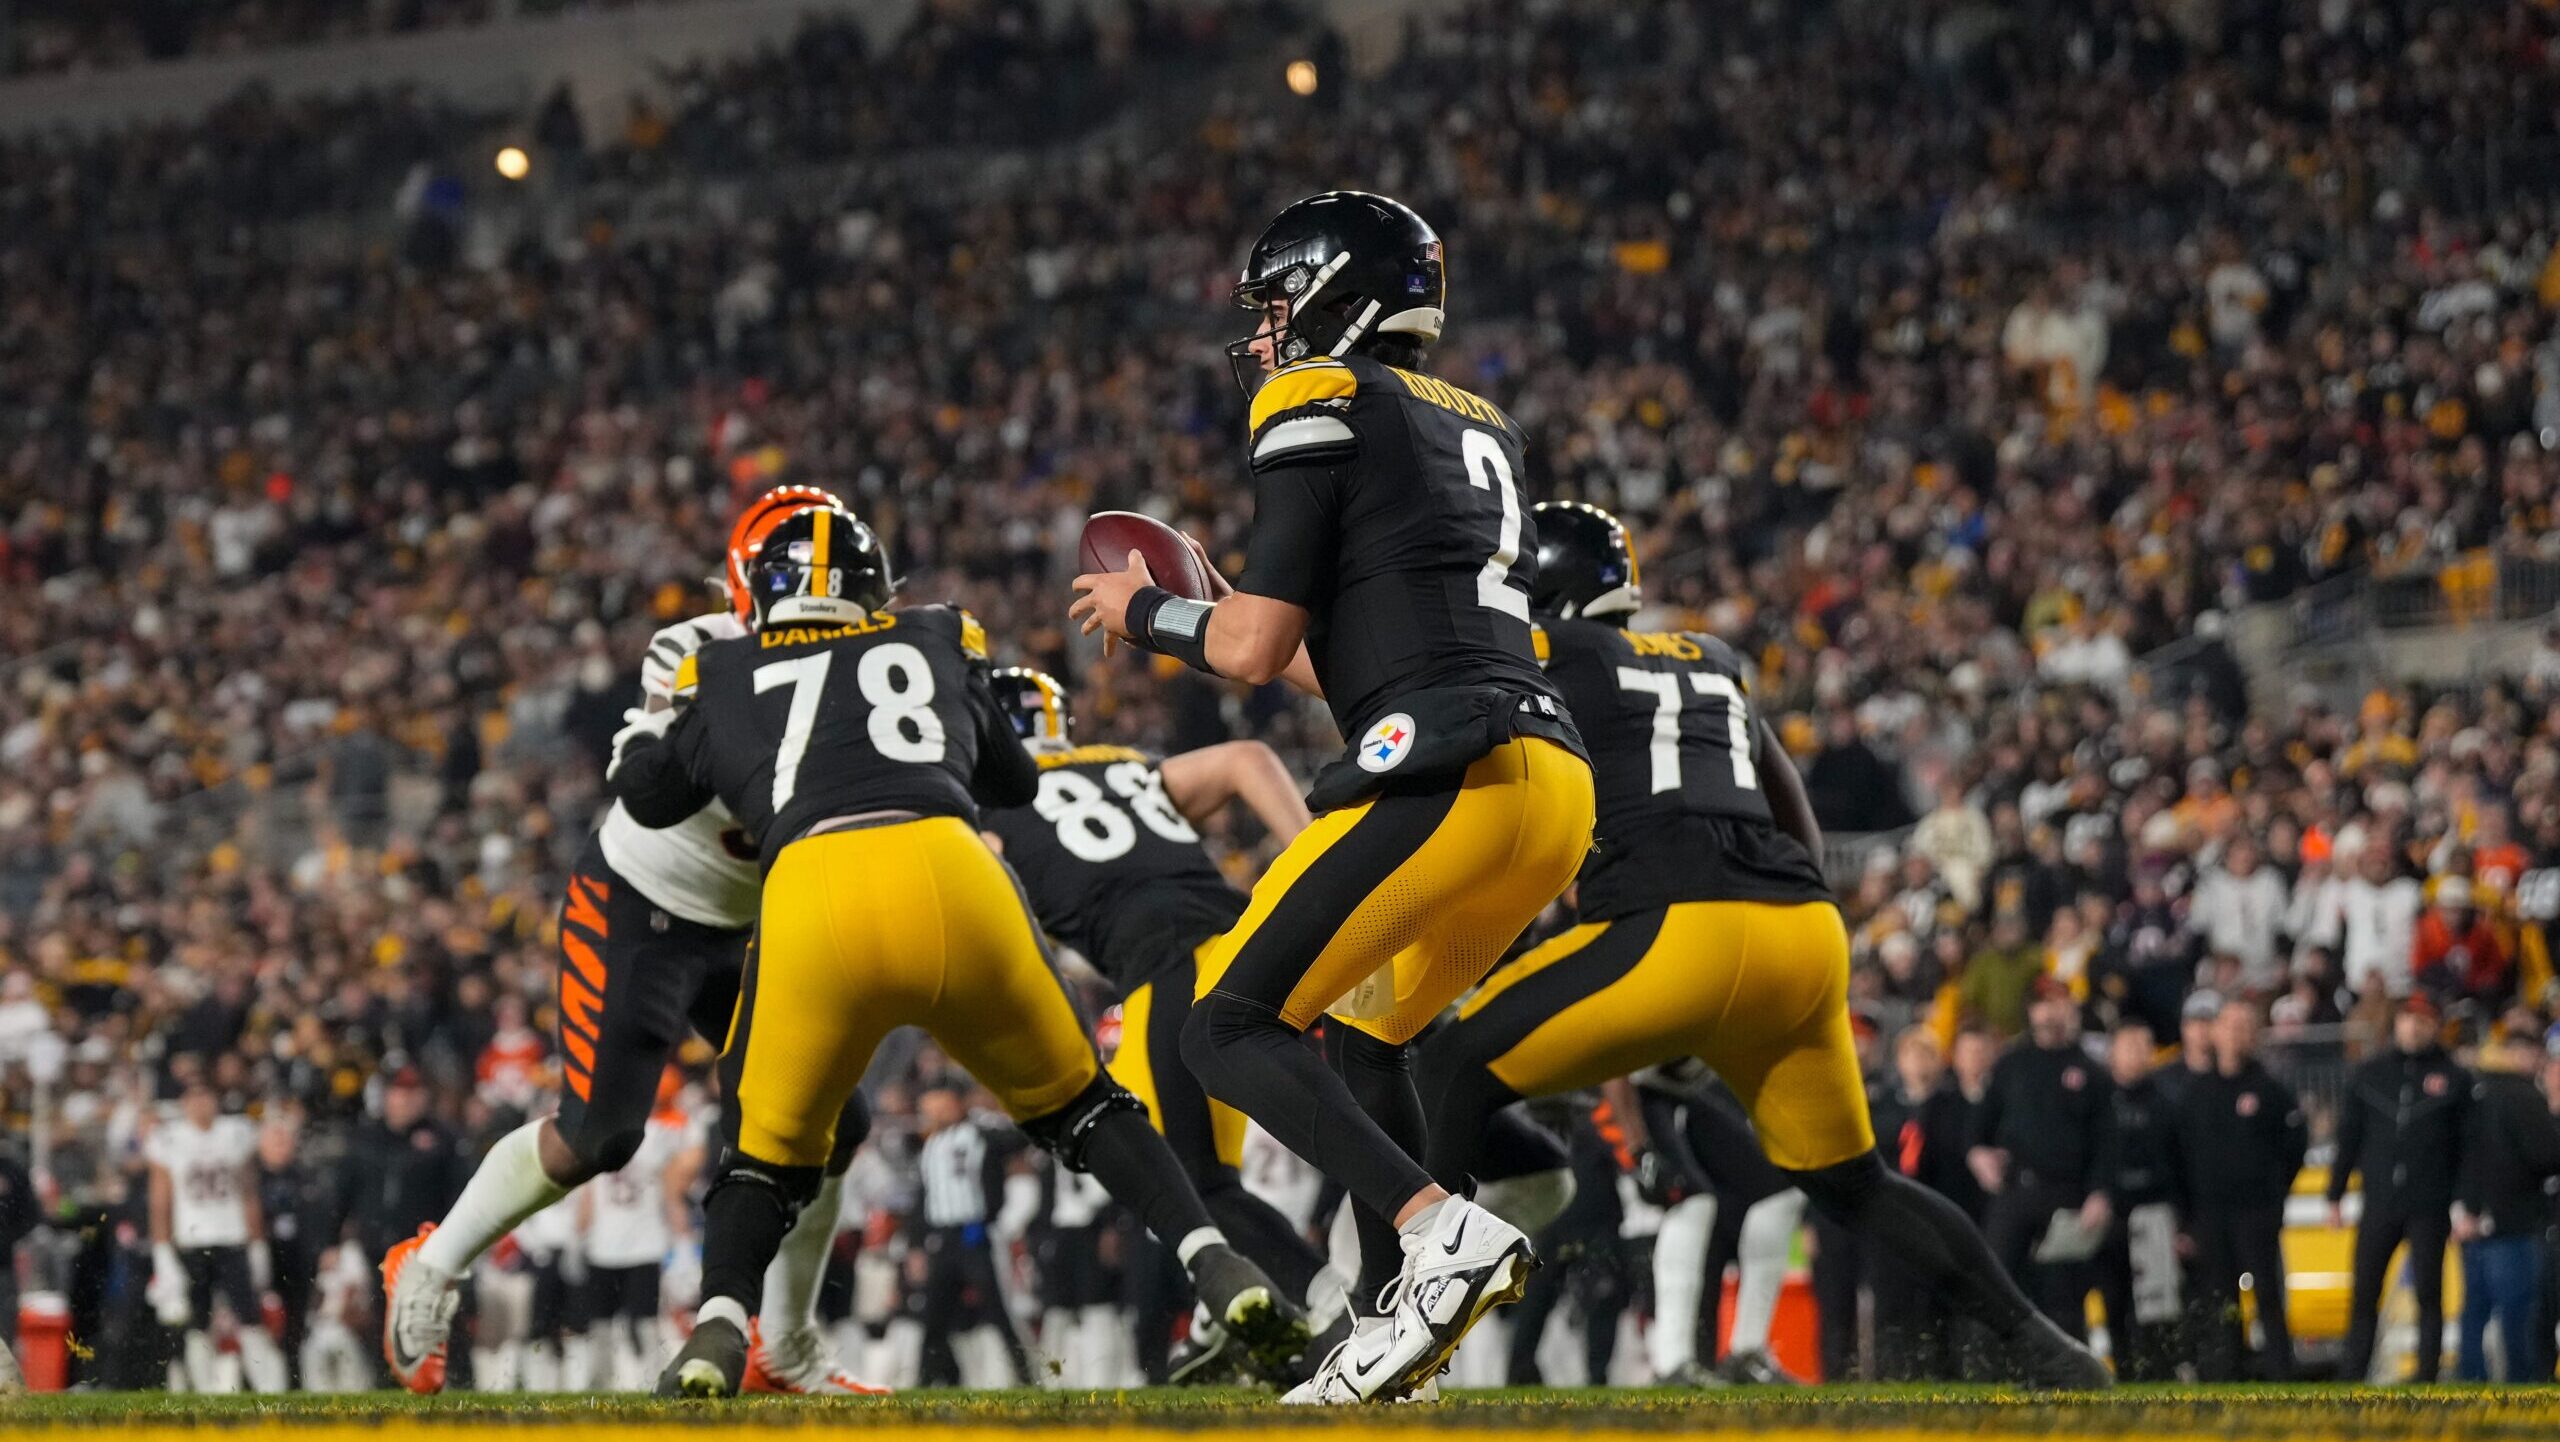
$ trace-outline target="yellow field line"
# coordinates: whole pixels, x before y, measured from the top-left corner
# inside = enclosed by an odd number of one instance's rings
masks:
[[[304,1423],[246,1413],[209,1419],[202,1425],[107,1423],[105,1429],[130,1442],[205,1442],[207,1431],[256,1428],[288,1431],[295,1442],[473,1442],[569,1427],[609,1432],[613,1442],[700,1442],[708,1426],[749,1434],[893,1428],[916,1442],[1023,1442],[1028,1426],[917,1422],[886,1411],[869,1418],[850,1410],[785,1421],[709,1414],[700,1422],[632,1422],[574,1417],[437,1421],[416,1419]],[[1664,1442],[1663,1430],[1576,1427],[1563,1417],[1552,1427],[1454,1426],[1302,1416],[1289,1418],[1278,1427],[1191,1427],[1172,1416],[1154,1425],[1137,1422],[1042,1424],[1040,1433],[1076,1433],[1076,1442],[1163,1442],[1172,1433],[1182,1442],[1268,1442],[1274,1431],[1299,1431],[1345,1442],[1514,1442],[1569,1434],[1578,1442]],[[2133,1434],[2132,1429],[2004,1427],[1988,1416],[1937,1427],[1855,1427],[1856,1442],[1941,1442],[1961,1434],[2031,1437],[2038,1442],[2115,1442]],[[1753,1428],[1750,1442],[1843,1442],[1840,1428]],[[2227,1434],[2143,1431],[2142,1442],[2227,1442]],[[2251,1431],[2252,1442],[2284,1442],[2289,1434],[2310,1442],[2324,1434],[2308,1430],[2297,1434]],[[75,1419],[54,1419],[45,1431],[82,1426]],[[0,1432],[18,1430],[0,1420]]]

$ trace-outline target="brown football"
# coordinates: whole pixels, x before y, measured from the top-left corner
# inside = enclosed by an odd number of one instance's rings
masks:
[[[1181,534],[1168,525],[1142,514],[1109,510],[1090,516],[1082,532],[1080,563],[1085,572],[1116,572],[1126,569],[1128,553],[1135,549],[1144,559],[1155,584],[1177,596],[1194,600],[1214,600],[1210,576]]]

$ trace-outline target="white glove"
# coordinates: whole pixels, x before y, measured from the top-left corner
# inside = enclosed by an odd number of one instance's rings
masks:
[[[146,1295],[162,1325],[172,1328],[183,1328],[192,1320],[188,1279],[174,1247],[166,1242],[154,1246],[152,1277],[146,1289]]]
[[[637,738],[644,736],[662,739],[677,719],[678,712],[673,708],[650,711],[632,707],[624,712],[624,727],[614,735],[607,775],[608,782],[614,777],[625,758],[627,751]]]
[[[273,1282],[273,1265],[271,1244],[263,1238],[249,1242],[247,1249],[247,1259],[253,1290],[262,1294],[272,1289]]]

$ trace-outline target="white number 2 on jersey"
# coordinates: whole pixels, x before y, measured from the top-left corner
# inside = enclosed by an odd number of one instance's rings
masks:
[[[1491,490],[1498,497],[1501,510],[1496,548],[1476,578],[1479,604],[1528,621],[1528,594],[1512,585],[1510,573],[1520,554],[1522,514],[1514,478],[1507,459],[1493,434],[1473,427],[1462,433],[1461,453],[1473,487]]]
[[[1650,748],[1651,791],[1656,794],[1678,790],[1682,784],[1679,745],[1679,715],[1684,700],[1678,674],[1621,666],[1616,674],[1622,690],[1653,695],[1656,705]],[[1734,680],[1714,672],[1689,672],[1687,678],[1698,695],[1721,707],[1726,717],[1735,784],[1746,791],[1759,789],[1753,761],[1748,707]]]
[[[930,665],[914,645],[901,642],[878,646],[864,653],[857,667],[857,682],[865,701],[872,707],[867,728],[874,747],[885,759],[924,764],[940,762],[945,756],[946,732],[939,714],[930,708],[937,692]],[[806,752],[833,657],[832,651],[764,664],[755,673],[754,687],[758,695],[783,685],[792,688],[784,731],[775,760],[770,806],[778,816],[795,793],[797,773]]]
[[[1137,839],[1132,814],[1165,839],[1180,843],[1196,843],[1198,834],[1165,797],[1156,773],[1144,765],[1126,761],[1107,768],[1103,774],[1109,790],[1125,800],[1126,810],[1113,802],[1102,787],[1083,774],[1062,769],[1045,772],[1034,806],[1036,813],[1056,826],[1059,843],[1077,858],[1090,863],[1107,862],[1129,853]]]

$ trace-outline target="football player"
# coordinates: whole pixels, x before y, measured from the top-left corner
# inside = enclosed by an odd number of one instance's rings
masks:
[[[754,848],[716,800],[663,829],[645,828],[617,803],[574,863],[558,931],[558,1006],[563,1089],[557,1112],[520,1128],[494,1145],[446,1217],[390,1250],[381,1265],[386,1292],[383,1355],[400,1384],[421,1395],[442,1390],[458,1280],[498,1240],[590,1179],[620,1170],[641,1147],[666,1067],[689,1030],[717,1044],[728,1033],[760,890]],[[858,1094],[847,1100],[819,1199],[777,1258],[768,1280],[749,1380],[756,1391],[833,1394],[878,1392],[833,1364],[815,1313],[843,1172],[870,1125]],[[722,578],[731,608],[676,623],[653,636],[642,666],[642,707],[653,712],[670,707],[677,668],[705,642],[745,635],[750,609],[746,566],[774,526],[834,497],[811,486],[777,487],[752,501],[733,523]]]
[[[1144,1104],[1214,1218],[1243,1251],[1302,1303],[1324,1261],[1301,1232],[1240,1182],[1245,1117],[1206,1095],[1179,1054],[1200,960],[1211,940],[1231,928],[1245,910],[1246,896],[1230,884],[1204,849],[1194,826],[1239,800],[1285,845],[1310,821],[1296,783],[1269,746],[1238,740],[1160,759],[1124,746],[1072,743],[1070,701],[1056,679],[1032,669],[1009,668],[993,673],[993,694],[1040,767],[1039,794],[1030,806],[989,812],[983,822],[1021,881],[1034,914],[1051,937],[1077,950],[1122,993],[1122,1041],[1109,1069]],[[1181,1383],[1212,1373],[1231,1348],[1213,1318],[1199,1345],[1181,1354],[1170,1379]]]
[[[1740,1098],[1765,1152],[1815,1207],[1921,1277],[1990,1330],[2019,1380],[2047,1386],[2108,1386],[2107,1368],[2041,1316],[2010,1281],[1971,1222],[1951,1203],[1885,1165],[1876,1151],[1847,1008],[1849,965],[1845,927],[1817,862],[1821,841],[1799,778],[1772,733],[1752,711],[1745,663],[1725,644],[1704,634],[1626,629],[1641,600],[1636,561],[1618,520],[1592,506],[1554,503],[1537,507],[1539,652],[1590,742],[1599,788],[1601,841],[1578,877],[1579,924],[1524,956],[1479,990],[1426,1051],[1423,1069],[1433,1100],[1431,1170],[1450,1184],[1467,1177],[1482,1120],[1519,1099],[1578,1089],[1686,1055],[1704,1059]]]
[[[199,1073],[185,1082],[178,1114],[155,1127],[144,1146],[149,1175],[149,1221],[155,1268],[147,1289],[162,1323],[184,1331],[183,1356],[191,1387],[199,1391],[229,1390],[233,1382],[219,1367],[210,1329],[217,1297],[228,1305],[237,1334],[243,1373],[257,1392],[283,1392],[290,1380],[286,1360],[264,1325],[261,1297],[272,1279],[272,1257],[265,1235],[255,1168],[257,1130],[246,1117],[221,1114],[218,1096],[207,1079]]]
[[[1359,1204],[1366,1280],[1401,1261],[1378,1308],[1292,1401],[1399,1400],[1432,1379],[1482,1313],[1520,1295],[1534,1258],[1520,1230],[1437,1185],[1419,1162],[1423,1120],[1406,1045],[1435,1013],[1474,984],[1567,883],[1591,841],[1592,777],[1569,715],[1531,651],[1528,598],[1536,544],[1521,497],[1521,431],[1499,408],[1421,370],[1444,325],[1442,242],[1411,209],[1379,195],[1333,191],[1288,206],[1253,244],[1235,298],[1261,321],[1229,354],[1250,399],[1248,449],[1256,502],[1243,580],[1213,601],[1178,598],[1156,585],[1144,564],[1076,577],[1073,618],[1209,673],[1261,684],[1279,677],[1326,699],[1349,752],[1319,776],[1308,798],[1318,818],[1277,860],[1201,971],[1183,1052],[1204,1085],[1345,1186]],[[1300,1042],[1303,1032],[1335,1003],[1351,1034],[1338,1074]]]
[[[817,1194],[842,1112],[881,1038],[899,1025],[919,1025],[997,1097],[1025,1132],[1070,1168],[1091,1172],[1181,1258],[1206,1306],[1255,1350],[1286,1359],[1305,1347],[1306,1325],[1263,1273],[1225,1243],[1137,1099],[1103,1073],[1088,1034],[1052,969],[1014,880],[977,832],[978,803],[1024,805],[1038,794],[1038,770],[988,691],[983,631],[963,611],[935,605],[886,610],[895,592],[888,556],[869,529],[839,507],[819,506],[784,519],[765,538],[750,569],[755,634],[708,644],[678,667],[675,710],[636,714],[618,737],[610,778],[619,800],[643,826],[675,826],[718,797],[756,843],[766,880],[753,953],[723,1061],[727,1149],[706,1201],[702,1296],[695,1331],[659,1380],[663,1394],[714,1397],[735,1394],[748,1368],[747,1302],[795,1218]]]

